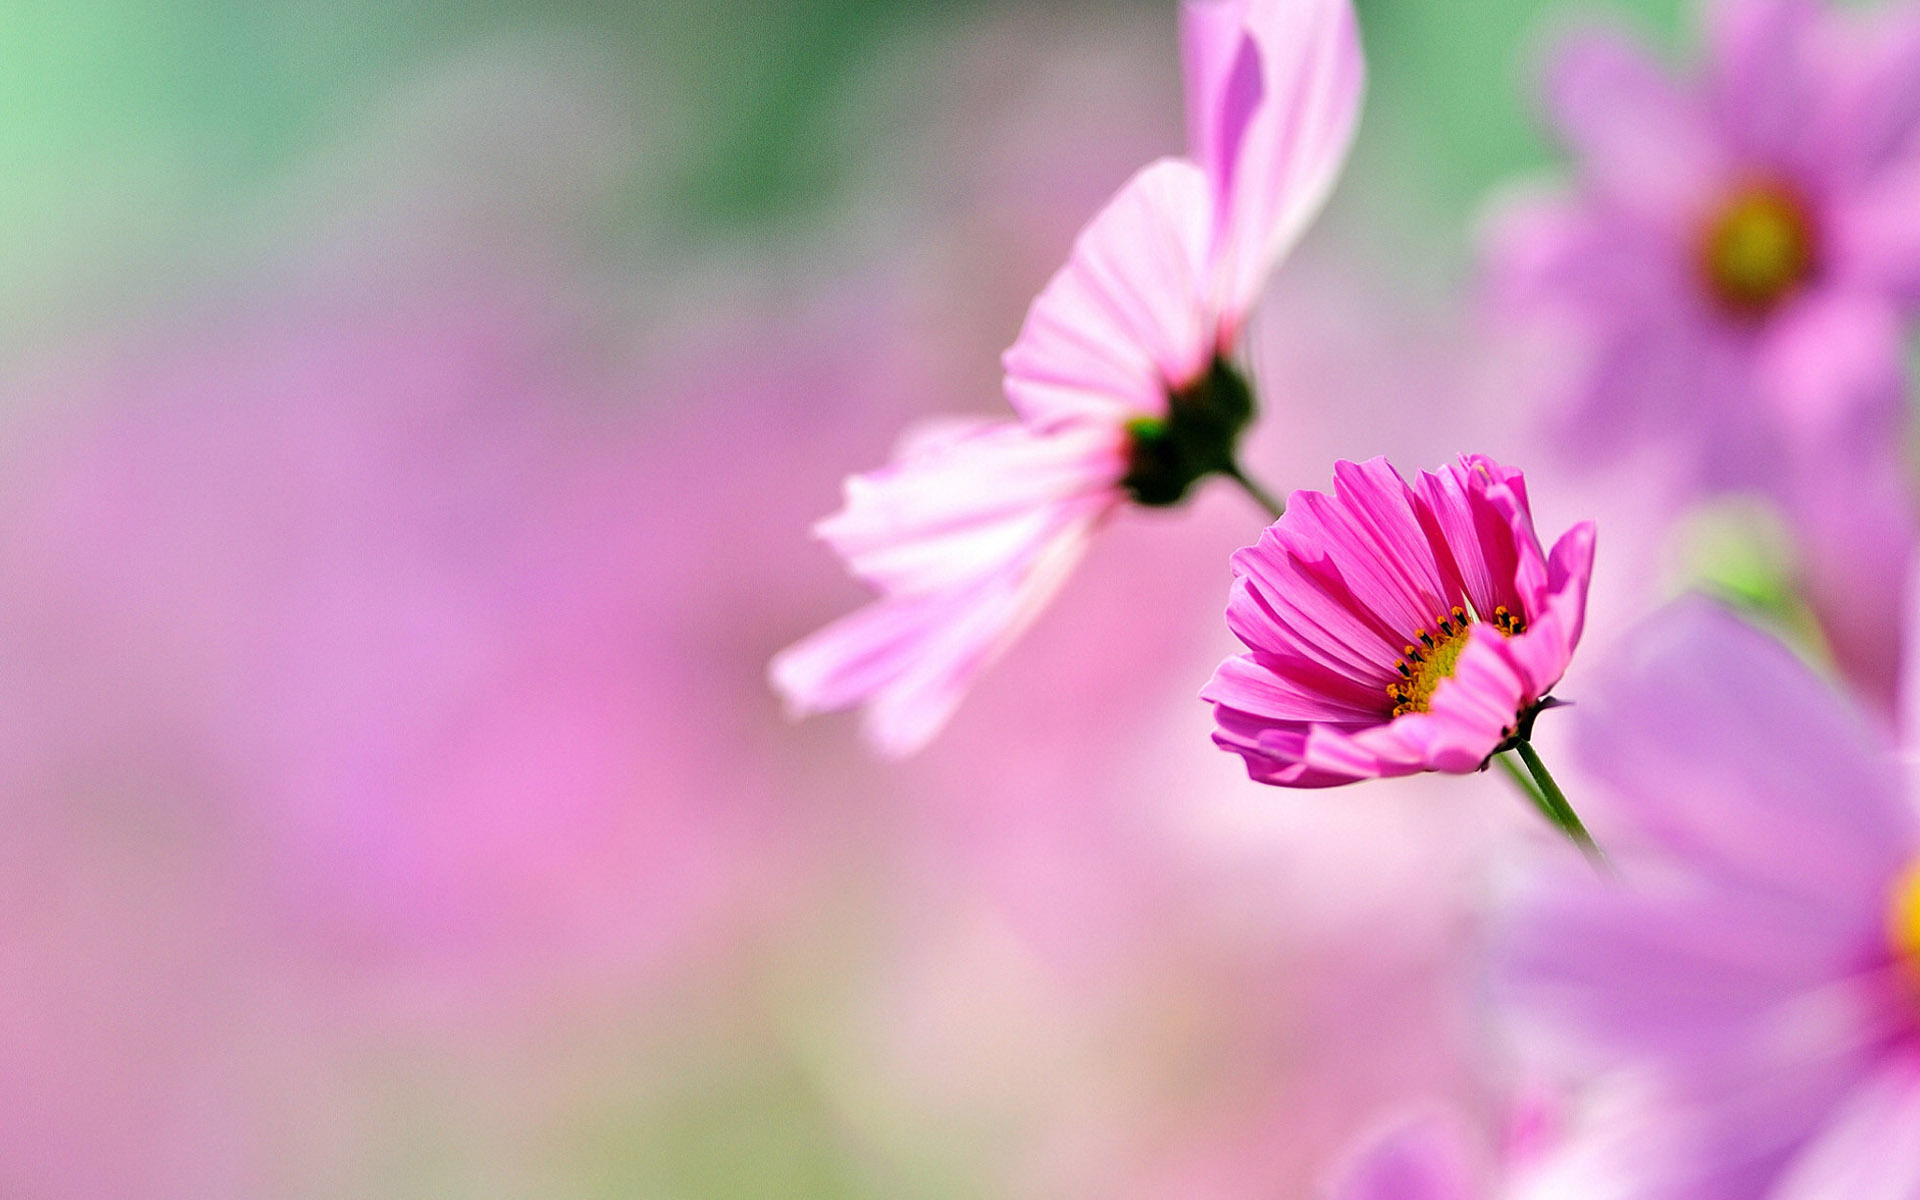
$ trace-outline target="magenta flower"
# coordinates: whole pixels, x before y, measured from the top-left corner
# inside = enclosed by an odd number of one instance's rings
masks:
[[[1897,479],[1905,411],[1900,328],[1920,304],[1920,9],[1907,3],[1869,15],[1834,11],[1812,0],[1721,0],[1706,7],[1707,67],[1699,83],[1678,82],[1623,37],[1593,31],[1568,43],[1549,68],[1546,99],[1552,124],[1577,158],[1577,184],[1571,194],[1535,197],[1510,206],[1494,224],[1490,270],[1498,308],[1558,348],[1553,388],[1569,445],[1584,458],[1658,446],[1693,489],[1752,489],[1774,497],[1808,549],[1802,566],[1810,599],[1841,664],[1880,702],[1891,703],[1894,676],[1884,646],[1898,633],[1899,591],[1914,526]],[[1835,542],[1832,529],[1845,523],[1855,532]]]
[[[1609,1194],[1644,1200],[1916,1196],[1920,1188],[1920,889],[1920,831],[1896,761],[1865,720],[1781,646],[1712,605],[1697,600],[1660,614],[1632,640],[1633,656],[1582,704],[1580,757],[1611,804],[1596,806],[1621,870],[1612,883],[1556,872],[1521,897],[1500,986],[1542,1063],[1592,1087],[1592,1116],[1561,1164],[1560,1177],[1610,1180]]]
[[[1344,160],[1357,116],[1363,68],[1349,0],[1194,0],[1181,11],[1192,159],[1161,159],[1134,176],[1082,232],[1068,261],[1034,302],[1017,342],[1005,355],[1006,393],[1021,421],[941,429],[909,440],[888,468],[849,480],[845,507],[816,528],[880,598],[775,657],[769,675],[796,715],[865,704],[867,738],[883,753],[904,756],[939,731],[975,678],[1021,633],[1051,598],[1100,521],[1128,502],[1170,506],[1206,475],[1225,474],[1267,499],[1238,469],[1234,446],[1253,412],[1252,393],[1227,358],[1268,273],[1321,206]]]
[[[1223,661],[1201,696],[1216,705],[1216,743],[1243,756],[1253,779],[1280,786],[1320,787],[1424,771],[1470,772],[1481,768],[1496,751],[1526,734],[1533,717],[1566,668],[1581,634],[1594,549],[1593,525],[1577,524],[1546,555],[1534,531],[1523,476],[1482,456],[1470,456],[1407,484],[1384,459],[1336,463],[1334,495],[1301,490],[1257,544],[1235,553],[1227,623],[1252,652]]]

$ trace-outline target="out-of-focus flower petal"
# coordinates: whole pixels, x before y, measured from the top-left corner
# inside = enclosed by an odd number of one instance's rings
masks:
[[[1885,928],[1892,885],[1917,850],[1916,829],[1891,754],[1854,711],[1780,645],[1708,602],[1690,600],[1661,613],[1626,641],[1627,658],[1581,697],[1579,761],[1604,790],[1587,812],[1621,870],[1617,880],[1561,870],[1544,871],[1520,895],[1496,989],[1541,1061],[1606,1093],[1637,1083],[1634,1105],[1586,1122],[1565,1168],[1632,1183],[1614,1194],[1664,1200],[1709,1195],[1764,1197],[1916,1025]]]
[[[1792,1169],[1770,1195],[1775,1200],[1913,1200],[1920,1195],[1920,1152],[1914,1151],[1914,1134],[1920,1127],[1920,1056],[1909,1053],[1884,1066],[1852,1095],[1813,1144],[1798,1155]]]
[[[1756,163],[1803,166],[1793,160],[1805,147],[1800,135],[1806,115],[1816,102],[1821,83],[1812,61],[1816,49],[1811,40],[1822,24],[1821,6],[1811,0],[1716,0],[1704,11],[1711,75],[1709,86],[1718,119],[1736,147]]]
[[[1191,0],[1181,5],[1180,26],[1189,155],[1213,184],[1216,203],[1231,184],[1235,163],[1248,126],[1264,97],[1265,85],[1259,47],[1247,33],[1248,0]]]
[[[1837,207],[1829,223],[1829,269],[1837,281],[1850,289],[1888,294],[1907,304],[1920,304],[1920,155],[1909,165],[1882,173]],[[1914,72],[1920,78],[1920,61],[1916,61]]]
[[[1844,294],[1812,298],[1776,323],[1762,352],[1759,398],[1793,439],[1795,451],[1784,463],[1774,489],[1799,540],[1801,584],[1834,656],[1862,696],[1885,714],[1896,701],[1903,590],[1916,535],[1914,501],[1908,485],[1901,433],[1905,421],[1906,387],[1902,331],[1890,306],[1872,295]]]
[[[900,758],[919,750],[946,724],[973,681],[1032,623],[1066,579],[1103,510],[1063,511],[1020,557],[970,586],[929,593],[883,598],[831,624],[774,657],[769,678],[798,715],[865,704],[863,730],[877,753]]]
[[[1637,630],[1613,677],[1583,700],[1581,757],[1618,798],[1612,809],[1632,830],[1696,872],[1708,871],[1827,906],[1838,904],[1836,918],[1877,930],[1883,916],[1880,898],[1862,899],[1862,881],[1892,878],[1912,846],[1914,819],[1880,735],[1778,642],[1705,600],[1693,600],[1666,611]]]
[[[1635,45],[1618,34],[1596,30],[1577,35],[1562,47],[1549,68],[1547,101],[1556,128],[1576,155],[1587,180],[1612,204],[1663,224],[1692,218],[1728,173],[1729,163],[1703,106]]]
[[[1198,168],[1184,160],[1162,159],[1136,174],[1079,235],[1069,259],[1034,302],[1016,342],[1004,355],[1007,397],[1022,418],[1039,429],[1090,418],[1111,424],[1166,414],[1168,390],[1198,379],[1217,351],[1204,313],[1203,288],[1211,205],[1205,178]]]
[[[816,533],[839,553],[855,576],[886,593],[921,594],[972,582],[1017,558],[1059,523],[1057,507],[1114,491],[1124,466],[1119,431],[1089,424],[1042,436],[1015,422],[999,422],[971,427],[947,424],[907,440],[894,463],[846,481],[844,508],[815,525]]]
[[[1881,171],[1911,163],[1920,146],[1920,8],[1908,3],[1885,3],[1863,11],[1829,14],[1829,24],[1845,23],[1826,38],[1824,63],[1834,86],[1820,100],[1822,107],[1815,140],[1829,145],[1825,161],[1838,178],[1849,185],[1865,183]]]
[[[1240,100],[1230,88],[1220,98],[1227,106],[1213,123],[1228,130],[1244,119],[1247,125],[1235,155],[1222,173],[1212,174],[1218,212],[1213,257],[1220,314],[1230,340],[1252,307],[1269,273],[1291,248],[1324,204],[1344,164],[1357,124],[1364,86],[1365,66],[1350,0],[1247,0],[1245,28],[1259,55],[1261,88],[1258,108],[1244,118],[1233,105]]]
[[[1082,424],[1051,434],[1039,434],[1016,422],[972,428],[952,427],[910,441],[898,463],[849,481],[847,506],[819,527],[857,575],[881,590],[881,598],[780,653],[771,662],[768,677],[796,715],[867,704],[867,736],[880,752],[896,757],[918,750],[946,722],[971,682],[1030,624],[1061,585],[1099,519],[1122,501],[1117,485],[1123,466],[1117,429]]]

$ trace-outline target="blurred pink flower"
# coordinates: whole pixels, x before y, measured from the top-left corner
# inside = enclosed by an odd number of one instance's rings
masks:
[[[1663,445],[1691,489],[1754,489],[1776,498],[1805,543],[1806,589],[1840,663],[1880,705],[1891,704],[1901,581],[1913,538],[1912,502],[1899,484],[1905,412],[1900,325],[1920,300],[1920,5],[1903,4],[1869,15],[1834,12],[1811,0],[1717,0],[1706,8],[1709,63],[1698,87],[1677,82],[1622,36],[1592,31],[1569,42],[1550,66],[1547,101],[1551,122],[1578,158],[1574,194],[1524,197],[1495,219],[1489,259],[1496,310],[1556,348],[1556,402],[1572,454],[1588,459],[1623,453],[1636,444]],[[1844,519],[1856,528],[1836,542],[1830,530]]]
[[[1781,646],[1709,603],[1693,600],[1657,616],[1642,629],[1617,673],[1582,699],[1580,758],[1607,793],[1591,812],[1622,869],[1618,881],[1555,871],[1524,894],[1509,938],[1499,988],[1541,1063],[1626,1105],[1592,1111],[1556,1168],[1565,1187],[1579,1181],[1587,1194],[1644,1200],[1909,1196],[1920,1192],[1920,1148],[1911,1137],[1920,1109],[1920,836],[1896,761],[1867,724]]]
[[[1363,66],[1349,0],[1194,0],[1182,13],[1191,159],[1162,159],[1135,175],[1081,233],[1066,265],[1041,292],[1006,359],[1006,395],[1022,421],[911,436],[888,468],[849,480],[845,507],[815,530],[881,598],[775,657],[769,677],[797,714],[866,705],[866,735],[881,753],[902,756],[920,748],[943,726],[972,682],[1027,626],[1053,595],[1099,521],[1128,501],[1171,505],[1205,474],[1235,471],[1233,449],[1252,412],[1251,393],[1224,360],[1267,275],[1325,200],[1346,154],[1358,112]]]
[[[1201,696],[1216,705],[1216,743],[1243,756],[1253,779],[1282,786],[1320,787],[1429,770],[1472,772],[1521,728],[1567,667],[1582,630],[1594,545],[1592,524],[1575,525],[1546,556],[1535,534],[1522,473],[1472,455],[1409,486],[1384,459],[1335,464],[1336,494],[1296,491],[1286,514],[1232,560],[1235,577],[1226,620],[1252,652],[1223,661]]]

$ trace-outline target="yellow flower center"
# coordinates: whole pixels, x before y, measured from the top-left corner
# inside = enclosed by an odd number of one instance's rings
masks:
[[[1408,643],[1403,649],[1403,657],[1395,664],[1402,680],[1387,687],[1387,695],[1394,703],[1393,716],[1429,711],[1432,696],[1440,681],[1453,675],[1475,619],[1458,606],[1447,616],[1434,618],[1437,635],[1423,628],[1416,632],[1417,645]],[[1497,606],[1489,619],[1504,636],[1510,637],[1525,630],[1525,621],[1503,606]]]
[[[1815,267],[1815,232],[1804,204],[1792,190],[1778,184],[1762,183],[1741,188],[1728,199],[1708,226],[1703,246],[1703,264],[1708,284],[1723,306],[1744,315],[1764,315],[1805,281]]]
[[[1920,861],[1909,867],[1896,886],[1891,896],[1888,931],[1890,941],[1897,956],[1910,971],[1920,972]]]

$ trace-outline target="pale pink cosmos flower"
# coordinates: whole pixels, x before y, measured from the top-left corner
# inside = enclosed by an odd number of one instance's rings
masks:
[[[882,754],[903,755],[918,749],[944,725],[975,678],[1031,623],[1062,583],[1099,523],[1126,504],[1172,505],[1202,476],[1237,472],[1233,446],[1252,413],[1252,394],[1226,360],[1268,273],[1322,205],[1344,159],[1358,114],[1363,67],[1349,0],[1195,0],[1181,10],[1191,159],[1161,159],[1133,177],[1082,232],[1065,265],[1037,298],[1006,361],[1006,393],[1020,421],[941,425],[906,439],[890,466],[849,480],[845,507],[816,528],[880,598],[774,657],[769,676],[796,715],[865,704],[867,738]]]
[[[1685,490],[1751,490],[1774,498],[1805,547],[1801,567],[1809,599],[1844,670],[1879,704],[1891,704],[1901,588],[1914,527],[1900,460],[1906,416],[1901,330],[1920,307],[1920,5],[1906,3],[1850,13],[1812,0],[1715,0],[1704,5],[1706,62],[1698,80],[1679,80],[1625,37],[1595,30],[1568,40],[1549,66],[1545,101],[1552,127],[1575,156],[1575,188],[1515,199],[1492,222],[1488,271],[1496,310],[1551,349],[1547,391],[1572,455],[1590,460],[1650,449],[1669,457]]]
[[[1920,841],[1920,824],[1896,760],[1876,728],[1781,645],[1711,604],[1693,600],[1656,616],[1629,641],[1630,656],[1582,698],[1577,756],[1600,789],[1590,813],[1616,857],[1620,875],[1610,882],[1556,870],[1522,890],[1496,993],[1513,1011],[1523,1047],[1543,1066],[1587,1087],[1582,1120],[1552,1173],[1568,1195],[1639,1200],[1819,1200],[1920,1195]]]
[[[1530,725],[1533,713],[1564,673],[1582,632],[1595,541],[1592,523],[1577,524],[1546,554],[1535,534],[1523,475],[1482,456],[1466,456],[1437,473],[1423,472],[1409,485],[1384,459],[1336,463],[1334,494],[1300,490],[1256,545],[1236,552],[1226,621],[1251,652],[1223,661],[1201,696],[1216,706],[1215,743],[1242,756],[1253,779],[1281,786],[1320,787],[1431,770],[1470,773]]]

